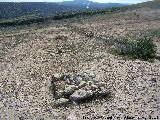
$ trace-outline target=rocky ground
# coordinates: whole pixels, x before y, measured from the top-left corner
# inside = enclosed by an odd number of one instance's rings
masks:
[[[109,52],[110,48],[110,44],[108,44],[107,40],[111,40],[112,36],[116,38],[127,35],[135,37],[140,35],[141,33],[146,34],[145,31],[152,29],[160,29],[160,22],[157,16],[160,14],[158,10],[156,11],[145,9],[143,10],[139,10],[122,13],[117,13],[110,15],[96,15],[91,17],[58,21],[37,28],[36,25],[30,28],[21,28],[14,30],[1,31],[0,42],[0,99],[0,119],[5,120],[61,120],[70,119],[68,120],[99,119],[119,119],[118,116],[122,119],[128,116],[136,120],[145,118],[149,119],[150,118],[160,119],[160,63],[159,59],[160,43],[160,37],[154,37],[153,39],[157,46],[157,58],[152,62],[137,60],[133,60],[125,59],[120,56],[113,55]],[[105,83],[105,89],[111,92],[111,96],[108,99],[96,100],[80,104],[69,104],[66,106],[54,106],[56,102],[52,90],[50,89],[52,85],[52,77],[56,74],[71,74],[76,75],[79,73],[86,73],[94,75],[96,80],[102,83]]]

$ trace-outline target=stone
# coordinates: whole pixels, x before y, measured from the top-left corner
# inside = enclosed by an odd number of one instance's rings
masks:
[[[95,83],[93,81],[89,81],[88,80],[87,85],[90,86]]]
[[[85,87],[87,83],[85,82],[87,81],[81,81],[79,85],[77,86],[80,88]]]
[[[87,91],[79,89],[80,90],[76,90],[70,97],[70,100],[76,102],[82,102],[84,100],[90,99],[91,98],[93,93],[92,92],[91,90]]]
[[[70,85],[71,83],[71,81],[67,78],[65,81],[66,84]]]
[[[65,88],[65,82],[61,80],[54,82],[55,86],[57,91],[62,90],[66,89]]]
[[[65,86],[64,95],[67,96],[73,94],[74,92],[77,88],[77,86],[73,85],[67,85]]]
[[[75,81],[77,85],[82,81],[82,77],[78,75],[75,79]]]
[[[61,76],[61,75],[57,73],[53,75],[55,76],[54,77],[59,79]]]
[[[91,73],[90,72],[89,77],[94,78],[97,76],[93,73]]]
[[[98,91],[98,96],[103,97],[108,96],[109,92],[107,91],[108,90],[103,87],[102,86],[99,92]]]
[[[97,86],[93,84],[92,86],[91,84],[91,89],[94,90],[98,89],[98,87]]]
[[[68,75],[65,75],[61,76],[61,79],[65,81],[68,80],[69,80],[70,76]]]
[[[80,88],[87,91],[92,89],[91,88],[91,87],[88,82],[85,83],[87,83],[84,87]]]
[[[86,73],[80,74],[81,73],[74,75],[63,74],[65,75],[60,76],[60,74],[55,74],[53,77],[58,81],[54,81],[53,87],[56,94],[53,95],[55,95],[55,99],[58,99],[57,103],[60,104],[64,104],[68,102],[68,101],[72,101],[72,103],[78,104],[87,100],[91,100],[93,97],[98,98],[103,98],[107,96],[108,94],[108,92],[105,87],[106,87],[106,83],[104,82],[102,82],[95,78],[96,77],[95,74],[91,73]]]
[[[104,82],[99,82],[100,87],[105,87],[106,85],[106,83]]]
[[[55,82],[59,80],[61,76],[59,76],[61,75],[57,73],[53,75],[51,81],[52,86],[54,83]]]
[[[92,81],[95,83],[99,83],[99,80],[98,80],[94,78],[92,78]]]
[[[84,72],[83,75],[83,77],[88,77],[88,73]]]
[[[97,85],[99,87],[105,87],[106,85],[106,83],[104,82],[96,82],[95,85]]]
[[[64,91],[63,90],[59,90],[58,92],[57,90],[57,97],[61,98],[64,94]]]
[[[69,99],[63,98],[61,98],[57,100],[56,103],[58,105],[64,105],[69,103]]]
[[[78,120],[74,112],[73,112],[68,115],[67,120]]]
[[[71,74],[69,79],[72,83],[74,80],[74,76],[72,75]]]
[[[89,90],[91,90],[91,86],[87,86],[89,85],[85,86],[84,88],[81,89],[88,91]]]

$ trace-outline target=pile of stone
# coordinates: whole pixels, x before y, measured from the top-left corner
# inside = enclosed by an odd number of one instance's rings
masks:
[[[59,75],[57,74],[52,77],[52,82],[51,87],[52,85],[52,91],[56,100],[56,103],[59,104],[66,104],[70,102],[75,103],[79,103],[90,100],[98,98],[103,98],[108,96],[108,91],[106,90],[106,86],[105,82],[102,82],[96,79],[96,77],[94,74],[82,73],[84,74],[68,75]]]

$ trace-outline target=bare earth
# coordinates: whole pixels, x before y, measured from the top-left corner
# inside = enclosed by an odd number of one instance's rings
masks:
[[[149,119],[149,117],[157,119],[160,118],[160,48],[160,37],[154,37],[153,39],[157,46],[157,58],[152,62],[137,60],[122,59],[122,57],[113,55],[109,52],[111,46],[105,43],[102,39],[104,37],[112,36],[116,37],[129,35],[135,37],[148,30],[153,29],[160,29],[160,10],[141,9],[139,10],[130,11],[123,13],[117,13],[109,15],[97,15],[90,17],[59,21],[50,23],[39,28],[35,25],[30,28],[22,28],[14,30],[1,31],[0,40],[0,120],[67,120],[65,119],[74,120],[79,119],[77,120],[89,119],[95,120],[104,119],[112,116],[114,120],[118,119],[117,117],[125,118],[125,116],[133,117],[134,120],[140,119],[143,117]],[[95,74],[96,78],[107,83],[108,88],[112,93],[112,98],[107,101],[92,102],[84,104],[80,104],[79,106],[74,105],[70,105],[66,107],[62,107],[56,108],[53,106],[54,102],[53,96],[49,88],[50,84],[51,76],[57,73],[76,73],[87,72]],[[80,30],[91,31],[94,35],[91,37],[87,36]]]

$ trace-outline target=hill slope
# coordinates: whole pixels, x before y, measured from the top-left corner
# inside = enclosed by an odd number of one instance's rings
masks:
[[[32,17],[36,16],[41,17],[48,16],[52,14],[58,13],[64,11],[62,12],[74,11],[78,10],[87,9],[89,7],[91,9],[102,9],[114,7],[118,7],[125,6],[124,4],[113,3],[107,4],[103,4],[92,2],[88,2],[85,4],[83,4],[83,1],[75,1],[71,2],[67,1],[69,2],[50,3],[40,2],[32,3],[28,2],[26,3],[22,3],[4,2],[0,2],[0,19],[11,19],[19,17]]]
[[[74,10],[77,8],[73,7],[69,7],[61,5],[59,5],[55,3],[46,3],[42,2],[30,3],[31,2],[25,3],[20,3],[4,2],[5,3],[1,2],[0,2],[0,19],[4,19],[15,18],[23,16],[45,16],[55,13],[63,11],[70,11],[74,9]]]
[[[87,0],[76,0],[72,1],[64,1],[57,4],[69,6],[74,6],[78,8],[84,9],[88,8],[86,9],[103,9],[115,7],[122,7],[127,5],[128,4],[114,3],[100,3]]]
[[[160,0],[152,0],[154,1],[150,1],[141,3],[134,5],[134,7],[145,7],[155,9],[160,8]]]

